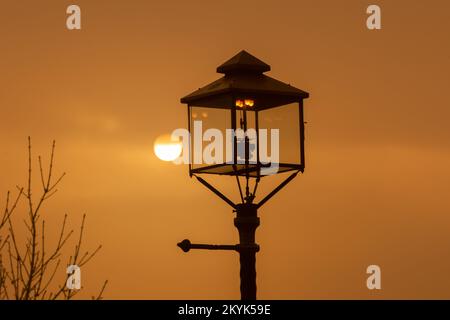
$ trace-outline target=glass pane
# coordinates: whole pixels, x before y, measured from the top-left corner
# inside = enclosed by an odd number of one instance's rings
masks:
[[[299,116],[299,107],[298,103],[293,103],[282,106],[259,111],[258,115],[259,129],[266,129],[267,146],[264,146],[264,131],[260,131],[260,152],[261,162],[265,162],[270,156],[271,160],[275,160],[278,152],[279,164],[300,164],[300,139]],[[279,136],[277,140],[275,133],[276,128],[278,130]]]
[[[219,109],[199,107],[192,106],[191,109],[190,125],[191,137],[191,153],[192,169],[196,169],[213,165],[222,164],[226,162],[226,129],[231,129],[231,111],[228,109]]]

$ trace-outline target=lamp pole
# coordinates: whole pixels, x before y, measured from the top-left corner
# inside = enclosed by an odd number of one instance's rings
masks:
[[[241,300],[256,300],[256,254],[259,250],[259,245],[255,243],[255,232],[260,223],[260,219],[257,216],[257,209],[258,205],[248,202],[235,205],[236,216],[234,219],[234,224],[238,230],[239,236],[239,244],[235,245],[219,245],[197,244],[193,244],[187,239],[177,244],[185,253],[193,249],[218,250],[233,250],[239,252],[240,262],[240,284]]]
[[[200,177],[195,176],[199,182],[200,182],[234,208],[236,215],[234,219],[234,226],[238,229],[239,237],[239,244],[235,245],[221,245],[193,244],[187,239],[177,244],[185,253],[193,249],[220,250],[233,250],[238,252],[240,257],[240,282],[241,300],[256,300],[256,253],[259,252],[259,245],[255,243],[255,233],[257,228],[260,224],[260,220],[257,214],[257,210],[265,203],[277,193],[293,179],[297,176],[298,172],[294,172],[258,203],[252,203],[253,197],[247,197],[245,203],[234,204],[214,187]]]
[[[238,230],[239,234],[239,241],[238,250],[240,258],[240,277],[241,283],[240,288],[242,300],[256,300],[256,254],[259,250],[259,246],[255,242],[255,232],[260,223],[260,219],[257,215],[257,205],[248,202],[236,205],[236,216],[234,219],[234,224]]]

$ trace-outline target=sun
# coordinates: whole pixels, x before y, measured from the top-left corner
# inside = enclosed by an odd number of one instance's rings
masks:
[[[166,134],[160,136],[155,140],[154,145],[154,152],[157,157],[161,160],[166,161],[173,161],[178,158],[181,154],[182,150],[182,142],[172,139],[171,135]]]

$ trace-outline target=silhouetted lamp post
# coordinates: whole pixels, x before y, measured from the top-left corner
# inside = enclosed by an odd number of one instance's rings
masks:
[[[270,70],[270,66],[245,51],[242,51],[218,67],[216,71],[224,76],[182,98],[180,102],[187,104],[188,128],[190,132],[190,154],[189,175],[194,177],[233,208],[236,213],[234,223],[239,233],[239,245],[217,245],[193,244],[187,239],[177,245],[187,253],[190,249],[235,250],[240,255],[241,300],[256,300],[256,253],[260,248],[255,242],[255,232],[260,223],[257,210],[300,173],[305,169],[303,100],[309,97],[308,93],[263,74]],[[224,142],[222,150],[215,150],[225,155],[222,162],[205,164],[194,161],[202,151],[197,144],[209,144],[199,136],[208,129],[219,129],[225,137],[231,137],[231,147]],[[211,184],[216,175],[232,176],[236,180],[240,198],[238,204],[232,201]],[[261,179],[286,172],[286,177],[277,187],[256,202],[256,191]],[[201,119],[202,131],[198,131],[195,127]],[[243,132],[254,133],[243,136],[238,134],[240,128]],[[210,183],[200,176],[211,178]],[[270,135],[278,129],[278,136]],[[265,130],[260,129],[266,129],[265,139],[261,139]]]

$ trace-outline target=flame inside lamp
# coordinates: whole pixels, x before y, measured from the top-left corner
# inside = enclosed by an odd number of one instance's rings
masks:
[[[237,101],[236,99],[235,106],[238,107],[242,108],[247,107],[253,107],[254,105],[254,100],[250,99],[246,99],[242,100],[243,99],[238,99]]]
[[[244,101],[244,105],[248,107],[253,107],[254,105],[254,100],[250,99],[245,99]]]
[[[172,139],[171,135],[167,134],[158,137],[154,143],[154,152],[159,159],[165,161],[173,161],[178,158],[181,154],[182,150],[182,143],[178,140]]]

